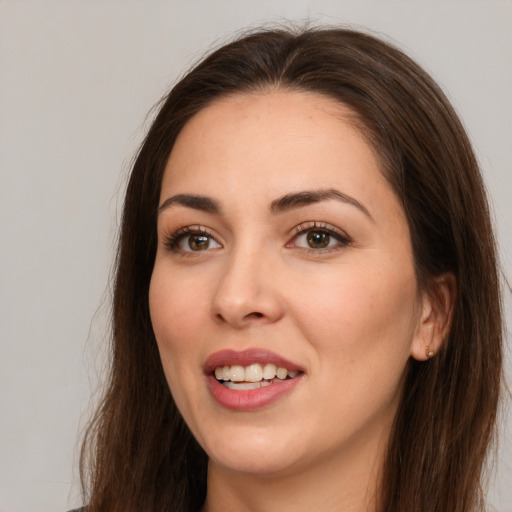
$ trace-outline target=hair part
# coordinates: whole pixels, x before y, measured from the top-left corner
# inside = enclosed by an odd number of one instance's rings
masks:
[[[114,286],[111,374],[105,396],[89,427],[82,449],[81,470],[84,491],[90,512],[117,512],[161,510],[198,510],[205,498],[207,457],[192,436],[175,405],[165,379],[149,315],[148,290],[157,247],[156,218],[163,172],[176,138],[187,121],[212,102],[225,96],[274,90],[305,91],[328,96],[354,112],[357,124],[380,157],[382,170],[403,206],[409,225],[419,287],[427,290],[435,277],[447,272],[454,274],[457,288],[450,333],[440,352],[428,362],[409,361],[403,391],[382,472],[380,511],[407,512],[473,512],[483,504],[482,467],[494,432],[500,387],[502,356],[502,321],[495,244],[483,182],[470,142],[453,108],[431,77],[397,48],[371,35],[349,29],[259,30],[221,47],[196,65],[167,95],[138,153],[130,178],[123,211]]]

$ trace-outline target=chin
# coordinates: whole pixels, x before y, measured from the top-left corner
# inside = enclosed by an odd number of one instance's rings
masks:
[[[208,440],[203,446],[212,462],[234,472],[258,475],[269,475],[286,472],[291,467],[295,466],[300,458],[301,450],[293,440],[295,436],[274,435],[270,432],[263,432],[252,429],[234,432],[230,428],[221,438]]]

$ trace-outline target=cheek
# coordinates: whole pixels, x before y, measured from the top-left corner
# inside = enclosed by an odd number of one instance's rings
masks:
[[[348,432],[357,431],[377,418],[391,420],[397,405],[417,321],[415,304],[416,288],[414,276],[392,279],[384,277],[390,273],[368,272],[359,272],[352,266],[349,274],[339,272],[336,280],[333,275],[326,293],[312,294],[295,318],[300,318],[301,328],[316,352],[314,373],[320,377],[315,382],[314,396],[327,396],[334,424],[345,424]]]
[[[407,360],[417,323],[416,292],[416,282],[413,270],[406,272],[388,268],[380,271],[375,267],[371,270],[366,266],[359,268],[352,266],[346,270],[341,269],[316,283],[316,293],[310,293],[300,302],[301,310],[296,316],[302,324],[302,330],[308,333],[309,339],[324,356],[323,361],[334,361],[345,366],[347,371],[363,362],[367,368],[375,361],[387,361],[398,356],[401,361]],[[297,290],[305,287],[304,283],[298,283]]]
[[[149,292],[149,302],[151,319],[157,340],[161,344],[173,339],[172,345],[180,342],[177,340],[186,340],[190,334],[200,329],[202,324],[201,319],[205,306],[201,303],[204,299],[196,281],[190,283],[156,265],[151,280]]]
[[[189,285],[183,282],[183,275],[180,276],[157,264],[152,275],[149,292],[149,302],[151,319],[165,376],[174,400],[178,408],[184,417],[189,419],[194,416],[191,412],[191,406],[194,402],[191,397],[197,397],[204,391],[199,388],[202,381],[198,381],[197,374],[201,367],[200,351],[205,338],[204,298],[197,286],[197,282]]]
[[[174,381],[182,381],[187,377],[186,373],[197,367],[196,361],[198,348],[198,343],[204,335],[204,294],[198,293],[197,282],[189,285],[178,277],[155,264],[149,291],[149,304],[152,324],[165,373],[170,386],[174,389],[176,386]],[[184,362],[192,364],[181,364]],[[194,343],[189,342],[194,339]]]

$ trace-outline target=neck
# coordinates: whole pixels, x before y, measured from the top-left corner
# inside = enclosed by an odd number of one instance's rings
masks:
[[[208,471],[208,490],[203,512],[218,512],[228,510],[251,512],[309,512],[313,510],[321,510],[325,512],[375,512],[380,478],[380,472],[387,442],[387,435],[384,443],[380,438],[373,442],[359,443],[355,441],[342,453],[331,453],[316,463],[309,464],[304,468],[287,470],[278,474],[249,474],[236,472],[210,461]]]

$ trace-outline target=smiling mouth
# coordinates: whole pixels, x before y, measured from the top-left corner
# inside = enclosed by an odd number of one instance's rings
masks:
[[[208,383],[208,388],[213,398],[221,407],[238,412],[245,412],[256,411],[270,406],[275,402],[294,392],[306,374],[305,369],[296,363],[268,350],[260,348],[249,348],[241,351],[231,349],[221,350],[210,355],[203,366],[203,371]]]
[[[215,379],[225,387],[234,390],[249,390],[256,389],[274,384],[281,383],[294,378],[301,372],[277,366],[273,363],[269,363],[262,365],[258,363],[254,363],[247,366],[238,365],[224,366],[217,366],[214,371]]]

